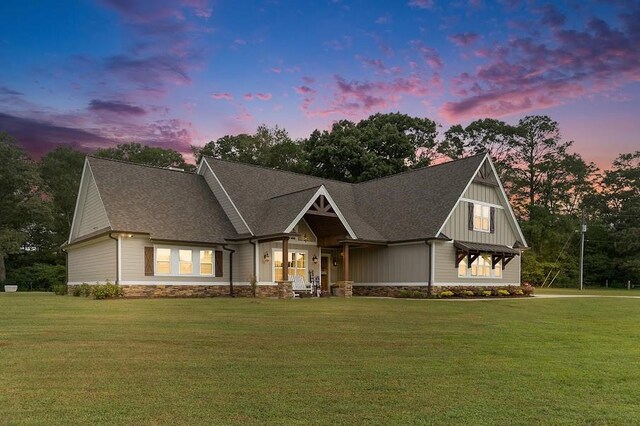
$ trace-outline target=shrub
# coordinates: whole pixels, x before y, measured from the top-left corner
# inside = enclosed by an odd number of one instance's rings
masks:
[[[522,286],[521,289],[522,290],[524,295],[528,296],[533,295],[534,291],[534,287],[527,283],[524,283],[526,284]]]
[[[116,284],[113,284],[108,281],[104,284],[97,284],[92,288],[92,292],[94,299],[100,300],[110,298],[120,297],[123,296],[123,291],[121,287]]]
[[[66,284],[59,284],[53,286],[53,292],[57,295],[67,295],[68,291],[68,288]]]
[[[7,276],[7,281],[17,285],[20,291],[52,291],[54,286],[64,284],[65,280],[65,266],[61,265],[54,265],[39,263],[18,268],[8,271]]]
[[[510,294],[509,290],[502,289],[498,289],[497,294],[500,296],[509,296]]]
[[[472,297],[476,295],[475,294],[473,291],[469,290],[466,290],[463,292],[464,296],[468,297]]]
[[[455,294],[452,291],[448,290],[444,290],[439,293],[439,296],[442,297],[446,298],[447,297],[451,297]]]
[[[77,297],[79,297],[81,293],[80,286],[78,285],[76,285],[72,287],[72,296]]]
[[[412,290],[410,297],[415,299],[419,299],[423,298],[423,296],[422,292],[418,290],[414,290],[413,292]]]
[[[482,296],[487,297],[491,296],[492,295],[492,291],[488,290],[484,290],[483,292],[482,290]]]
[[[404,289],[400,291],[398,295],[399,298],[409,298],[410,296],[410,292],[408,290]]]

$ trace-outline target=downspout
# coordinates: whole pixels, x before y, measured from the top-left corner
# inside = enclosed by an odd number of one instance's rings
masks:
[[[257,284],[258,280],[258,249],[257,242],[253,240],[249,240],[250,243],[253,247],[253,263],[254,277],[256,281]]]
[[[61,248],[61,250],[65,255],[65,285],[68,285],[69,280],[69,276],[68,257],[68,253],[66,249],[65,248]]]
[[[119,250],[120,246],[119,239],[112,236],[112,233],[108,233],[108,237],[116,241],[116,277],[115,284],[118,285],[120,280],[119,271],[120,271],[119,258]]]
[[[230,292],[230,297],[235,297],[234,293],[233,284],[233,255],[235,252],[235,250],[226,247],[226,245],[223,245],[223,250],[226,250],[230,252],[230,255],[229,260],[230,258],[229,267],[229,272]]]

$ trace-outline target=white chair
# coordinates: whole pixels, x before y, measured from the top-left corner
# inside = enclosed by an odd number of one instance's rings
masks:
[[[303,292],[309,292],[311,291],[311,287],[309,284],[305,283],[304,278],[301,276],[296,275],[294,276],[290,276],[290,280],[292,281],[292,289],[294,293],[294,297],[298,297],[300,296],[296,293]]]

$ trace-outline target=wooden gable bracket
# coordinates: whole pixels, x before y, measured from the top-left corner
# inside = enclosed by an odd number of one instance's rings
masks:
[[[337,217],[337,214],[333,210],[331,206],[327,201],[325,195],[320,195],[318,198],[308,210],[306,213],[307,214],[330,217]]]
[[[472,264],[480,255],[480,253],[469,253],[468,258],[468,267],[471,268]]]
[[[456,268],[458,268],[459,264],[464,258],[467,254],[467,253],[461,250],[457,250],[456,252],[455,267]]]
[[[506,256],[503,254],[492,254],[492,266],[491,264],[492,269],[495,269],[495,266]]]
[[[514,254],[513,254],[505,254],[503,260],[503,270],[507,265],[515,256]]]

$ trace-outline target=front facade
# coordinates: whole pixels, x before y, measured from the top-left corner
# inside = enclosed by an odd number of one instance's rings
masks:
[[[196,174],[90,157],[86,160],[69,241],[65,248],[68,255],[68,286],[109,282],[120,284],[128,297],[249,295],[278,296],[278,283],[293,281],[318,284],[324,294],[331,294],[331,286],[340,285],[343,291],[357,295],[397,295],[402,289],[436,293],[445,286],[495,286],[520,285],[520,255],[526,243],[489,157],[480,155],[358,184],[346,183],[204,157]]]

